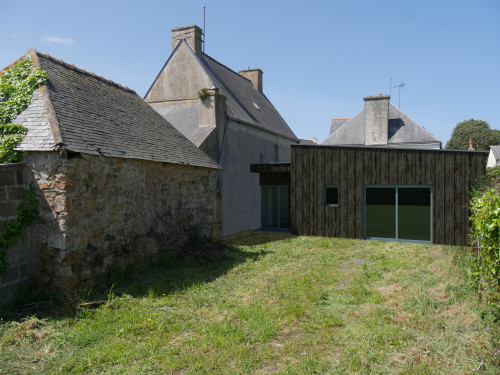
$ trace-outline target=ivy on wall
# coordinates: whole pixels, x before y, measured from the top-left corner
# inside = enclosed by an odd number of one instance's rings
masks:
[[[4,225],[0,234],[0,276],[4,273],[7,266],[6,255],[6,250],[20,239],[25,229],[36,221],[38,217],[38,201],[36,198],[35,188],[31,185],[24,195],[23,200],[17,209],[17,219],[9,221]]]
[[[33,92],[41,85],[48,81],[48,75],[39,67],[33,68],[32,57],[27,57],[17,63],[0,76],[0,163],[8,163],[19,162],[21,157],[19,152],[14,149],[23,139],[28,130],[21,125],[11,123],[31,102]],[[26,192],[21,203],[17,209],[17,219],[9,221],[4,225],[0,234],[0,276],[4,273],[7,267],[6,256],[6,250],[20,238],[27,227],[35,222],[38,216],[38,202],[35,195],[35,190],[32,185]]]
[[[41,85],[47,82],[48,78],[45,72],[39,67],[33,69],[31,57],[26,57],[13,66],[0,77],[0,163],[11,163],[20,161],[20,153],[14,149],[22,140],[27,131],[22,125],[14,124],[10,122],[25,109],[29,106],[34,91]]]

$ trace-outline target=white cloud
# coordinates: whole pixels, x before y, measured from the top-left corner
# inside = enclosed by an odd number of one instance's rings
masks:
[[[41,41],[44,43],[54,43],[59,44],[74,45],[76,44],[72,39],[68,38],[62,38],[58,36],[46,36],[48,35],[41,37]]]

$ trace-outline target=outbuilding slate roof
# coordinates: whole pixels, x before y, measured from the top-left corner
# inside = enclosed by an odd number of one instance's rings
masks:
[[[207,126],[199,126],[199,100],[182,100],[178,101],[153,102],[148,104],[154,109],[192,142],[199,147],[214,128]]]
[[[408,144],[440,144],[440,141],[434,137],[431,133],[419,125],[391,103],[390,102],[389,107],[388,140],[388,144],[394,146]],[[346,121],[334,130],[330,134],[320,145],[347,145],[360,146],[365,144],[365,138],[364,109],[352,118]],[[332,120],[332,127],[334,125]]]
[[[35,50],[31,50],[27,53],[33,56],[34,64],[40,66],[49,77],[49,82],[35,92],[32,103],[15,121],[28,127],[28,133],[24,142],[18,147],[23,150],[53,150],[58,144],[67,150],[96,155],[147,160],[212,168],[220,168],[218,164],[192,143],[132,90],[83,70]]]

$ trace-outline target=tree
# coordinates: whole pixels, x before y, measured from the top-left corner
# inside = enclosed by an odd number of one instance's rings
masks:
[[[491,129],[488,123],[482,120],[469,119],[469,120],[464,121],[457,124],[453,131],[450,139],[446,145],[446,149],[465,150],[469,149],[469,140],[472,138],[475,149],[478,150],[489,151],[489,146],[500,144],[500,131],[495,129]]]

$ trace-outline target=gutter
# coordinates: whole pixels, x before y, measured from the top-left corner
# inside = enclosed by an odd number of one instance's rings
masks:
[[[228,127],[231,121],[236,120],[230,116],[227,116],[228,120],[225,127],[222,143],[220,152],[218,160],[218,163],[222,168],[221,163],[223,154]],[[218,176],[219,178],[220,169],[216,172],[214,188],[217,193],[221,191],[217,188]]]

